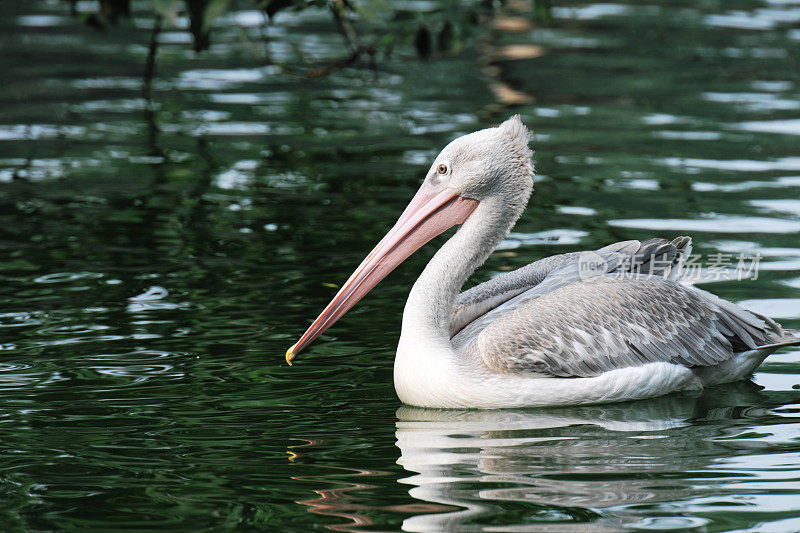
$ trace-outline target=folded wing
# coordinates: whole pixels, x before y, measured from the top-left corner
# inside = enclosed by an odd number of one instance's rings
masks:
[[[787,337],[778,325],[769,319],[747,311],[701,290],[685,287],[672,280],[649,276],[640,276],[634,279],[596,278],[568,285],[528,302],[489,325],[464,349],[465,354],[478,358],[494,371],[507,373],[524,371],[559,377],[590,377],[615,369],[639,366],[652,362],[667,362],[692,367],[714,366],[731,358],[734,354],[785,341]]]
[[[681,266],[691,251],[691,238],[680,237],[672,241],[661,239],[652,239],[642,242],[635,240],[619,242],[592,252],[575,252],[548,257],[478,285],[460,294],[455,303],[451,319],[450,329],[454,347],[458,350],[474,339],[487,326],[513,310],[533,300],[560,288],[581,281],[585,276],[585,272],[581,272],[582,260],[587,258],[587,253],[602,259],[602,271],[591,272],[593,276],[616,273],[638,273],[669,277],[674,280],[680,276]]]

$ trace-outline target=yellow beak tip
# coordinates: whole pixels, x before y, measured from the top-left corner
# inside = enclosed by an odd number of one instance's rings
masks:
[[[295,355],[293,351],[294,347],[294,345],[287,350],[285,357],[286,361],[289,366],[292,366],[292,360],[294,359]]]

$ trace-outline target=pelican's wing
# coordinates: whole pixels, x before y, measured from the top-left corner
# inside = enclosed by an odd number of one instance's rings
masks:
[[[773,320],[747,311],[704,291],[683,286],[675,281],[653,276],[617,277],[605,276],[570,284],[528,302],[489,325],[465,348],[464,352],[482,360],[488,367],[498,372],[529,371],[551,376],[572,377],[594,376],[610,370],[638,366],[651,362],[668,362],[694,367],[717,365],[737,353],[776,343],[794,343]]]
[[[592,252],[575,252],[548,257],[478,285],[460,294],[456,301],[451,318],[450,329],[454,345],[457,350],[473,339],[488,325],[520,306],[543,295],[581,280],[587,272],[581,272],[582,262],[594,258],[602,258],[602,271],[591,271],[593,276],[605,273],[635,272],[669,277],[673,279],[679,276],[682,264],[691,252],[691,238],[679,237],[674,240],[652,239],[642,242],[635,240],[618,242]]]

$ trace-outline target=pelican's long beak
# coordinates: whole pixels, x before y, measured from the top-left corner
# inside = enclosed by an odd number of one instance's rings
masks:
[[[418,191],[395,225],[363,261],[332,300],[302,336],[286,353],[286,360],[290,365],[295,356],[341,317],[398,265],[426,243],[454,225],[462,224],[478,205],[478,201],[462,197],[452,188],[436,188],[425,183]]]

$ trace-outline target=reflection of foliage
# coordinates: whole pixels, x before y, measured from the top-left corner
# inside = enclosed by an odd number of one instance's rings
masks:
[[[445,53],[460,50],[473,35],[475,28],[503,2],[489,0],[476,0],[465,2],[451,0],[442,2],[435,6],[426,6],[426,12],[418,11],[413,4],[405,4],[401,7],[393,6],[389,0],[364,0],[357,3],[351,0],[150,0],[151,14],[171,23],[183,12],[187,15],[194,48],[198,52],[208,49],[211,43],[211,28],[215,19],[229,10],[254,7],[265,14],[265,24],[272,23],[279,14],[285,12],[298,12],[310,9],[329,11],[351,54],[357,54],[362,52],[391,54],[397,43],[413,45],[419,57],[426,58],[435,52]],[[81,17],[86,24],[104,30],[116,25],[120,19],[131,15],[131,0],[98,0],[96,11],[82,13]],[[361,23],[373,34],[363,44],[355,28],[355,22]],[[72,14],[77,15],[77,0],[65,0],[71,4]],[[536,0],[536,6],[549,8],[549,1]]]
[[[269,47],[265,27],[274,23],[284,14],[297,13],[309,10],[330,14],[333,23],[345,42],[344,58],[323,66],[311,66],[307,72],[310,77],[323,76],[367,58],[367,65],[374,65],[377,56],[388,57],[398,48],[415,51],[417,57],[424,60],[439,55],[459,52],[470,44],[504,4],[503,0],[443,0],[433,3],[426,2],[394,4],[387,0],[154,0],[132,5],[131,0],[98,0],[94,11],[86,11],[86,3],[80,3],[85,12],[79,14],[77,0],[65,0],[71,4],[73,14],[80,15],[86,24],[107,31],[117,26],[120,20],[130,16],[133,8],[139,17],[152,17],[153,25],[143,77],[143,96],[149,103],[151,94],[150,85],[154,76],[161,29],[177,26],[181,16],[191,35],[194,51],[201,52],[208,49],[212,42],[212,29],[216,20],[226,13],[244,9],[256,9],[263,14],[262,36]],[[550,0],[531,0],[534,18],[543,23],[549,22]]]

